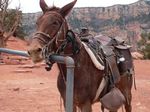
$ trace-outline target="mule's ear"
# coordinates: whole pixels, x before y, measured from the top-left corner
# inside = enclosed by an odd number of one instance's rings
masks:
[[[66,5],[60,9],[60,14],[64,17],[66,17],[70,11],[71,11],[77,0],[74,0],[74,1]]]
[[[48,7],[44,0],[40,0],[40,6],[43,12],[46,12],[48,9]]]

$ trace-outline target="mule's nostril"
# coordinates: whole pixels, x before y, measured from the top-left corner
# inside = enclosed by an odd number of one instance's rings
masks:
[[[28,54],[31,55],[30,51],[27,51]]]
[[[40,52],[43,50],[40,48],[38,48],[37,51]]]

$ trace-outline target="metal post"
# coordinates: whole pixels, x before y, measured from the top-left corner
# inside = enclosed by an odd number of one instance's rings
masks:
[[[50,58],[54,61],[59,62],[57,63],[62,63],[66,64],[67,70],[67,76],[66,91],[66,105],[65,103],[66,107],[66,112],[73,112],[73,97],[74,83],[74,66],[75,68],[74,64],[74,60],[70,57],[67,56],[67,57],[55,55],[52,55]]]
[[[70,57],[67,56],[67,57],[55,55],[51,55],[50,58],[50,60],[52,60],[58,63],[61,63],[66,64],[67,70],[67,76],[66,91],[66,112],[73,112],[73,97],[74,81],[74,69],[75,65],[74,64],[74,60]],[[29,54],[25,51],[13,50],[5,48],[0,48],[0,52],[1,52],[17,55],[27,57],[29,57]]]

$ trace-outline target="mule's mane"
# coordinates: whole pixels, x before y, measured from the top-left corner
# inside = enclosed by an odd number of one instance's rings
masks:
[[[49,8],[48,7],[47,12],[52,11],[56,11],[57,12],[61,9],[59,7],[53,6]]]

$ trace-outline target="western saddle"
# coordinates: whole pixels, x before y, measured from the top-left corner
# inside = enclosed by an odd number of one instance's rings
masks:
[[[133,65],[132,58],[130,50],[131,46],[125,44],[125,42],[123,40],[121,41],[115,38],[110,38],[109,42],[105,45],[98,39],[97,41],[97,39],[93,37],[94,38],[86,38],[86,39],[81,36],[81,41],[84,41],[87,45],[92,51],[95,55],[97,59],[102,64],[105,66],[105,75],[108,75],[109,77],[110,82],[114,85],[120,81],[120,76],[124,74],[125,73],[127,73],[131,75],[133,72],[132,73]],[[103,62],[100,61],[103,60]]]

